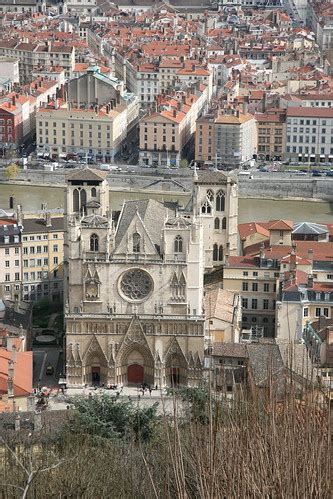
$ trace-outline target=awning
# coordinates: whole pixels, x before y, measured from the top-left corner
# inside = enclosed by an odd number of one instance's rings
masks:
[[[67,156],[67,154],[61,153],[59,154],[59,158],[66,158]]]
[[[37,155],[37,157],[43,157],[44,155],[44,153],[40,152],[38,152]]]
[[[49,153],[45,153],[44,155],[45,159],[46,157],[50,157],[50,154]]]
[[[320,155],[320,158],[325,158],[325,155]]]

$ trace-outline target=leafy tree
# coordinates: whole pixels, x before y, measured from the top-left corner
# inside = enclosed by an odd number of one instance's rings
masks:
[[[209,406],[209,391],[207,386],[196,387],[182,386],[174,390],[172,389],[167,390],[170,394],[172,392],[176,395],[180,397],[183,402],[187,405],[188,409],[188,417],[193,421],[204,423],[208,422]],[[215,404],[213,401],[213,407]]]
[[[16,179],[19,173],[19,168],[16,164],[12,163],[5,169],[5,177],[8,179],[6,180],[11,180]]]
[[[136,406],[131,402],[124,401],[118,398],[117,398],[105,394],[101,395],[92,395],[88,397],[76,397],[72,399],[75,409],[70,425],[70,431],[73,433],[87,434],[108,439],[117,438],[128,438],[134,434],[136,440],[149,441],[153,436],[157,421],[157,412],[158,402],[149,407],[144,407]]]
[[[180,160],[179,164],[180,168],[187,168],[188,166],[188,161],[185,159],[181,159],[183,160]]]

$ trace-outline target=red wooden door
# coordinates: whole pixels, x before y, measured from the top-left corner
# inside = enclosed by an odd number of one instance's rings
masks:
[[[129,366],[128,367],[128,383],[140,384],[143,383],[144,377],[144,367],[138,364],[133,364]]]

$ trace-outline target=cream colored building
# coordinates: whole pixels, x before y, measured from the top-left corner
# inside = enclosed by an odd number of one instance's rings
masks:
[[[67,221],[66,244],[66,303],[65,307],[67,352],[66,357],[67,382],[69,386],[82,386],[82,382],[90,384],[113,383],[132,385],[148,384],[161,386],[177,384],[197,385],[201,379],[204,348],[203,281],[204,262],[203,247],[203,227],[198,218],[180,214],[153,200],[126,201],[116,223],[110,214],[108,186],[103,174],[94,170],[86,169],[74,173],[68,178],[66,217]]]
[[[50,213],[46,213],[44,218],[24,218],[23,222],[22,243],[22,262],[23,300],[37,301],[41,299],[48,299],[54,301],[62,301],[63,295],[63,269],[64,221],[63,216],[51,216]]]
[[[178,166],[181,159],[184,154],[184,147],[188,144],[196,130],[196,120],[206,105],[209,101],[209,87],[204,85],[198,84],[185,92],[179,92],[172,97],[166,100],[162,98],[156,103],[160,111],[151,114],[143,118],[140,123],[140,150],[139,159],[140,163],[152,166],[162,165],[163,166]]]
[[[59,107],[57,100],[55,108],[41,108],[37,114],[36,121],[37,150],[39,154],[48,154],[54,159],[70,156],[74,156],[87,161],[113,161],[127,137],[128,132],[136,125],[139,111],[139,102],[136,96],[124,90],[124,83],[118,79],[102,74],[99,67],[88,68],[86,73],[69,81],[67,85],[67,102]]]
[[[232,168],[240,168],[254,157],[257,151],[257,133],[256,122],[254,116],[248,113],[244,114],[231,108],[218,113],[217,116],[207,115],[199,119],[197,125],[197,131],[195,139],[195,159],[200,164],[207,162],[211,162],[216,165],[223,165]]]
[[[251,329],[258,330],[259,334],[270,337],[274,337],[275,333],[275,314],[278,286],[278,280],[280,273],[280,267],[279,262],[267,260],[262,254],[262,258],[252,257],[232,256],[228,260],[223,270],[223,288],[227,290],[232,291],[240,295],[242,299],[242,329]]]

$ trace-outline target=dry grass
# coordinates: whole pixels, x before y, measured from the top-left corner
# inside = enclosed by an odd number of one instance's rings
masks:
[[[225,400],[216,401],[209,397],[205,408],[207,419],[204,423],[177,417],[177,400],[175,400],[175,413],[173,418],[165,416],[160,419],[154,438],[148,443],[137,443],[134,438],[119,440],[96,440],[80,435],[65,435],[56,442],[45,442],[41,445],[21,447],[19,458],[24,467],[35,470],[52,466],[63,459],[63,464],[47,472],[36,473],[27,497],[36,499],[55,498],[183,498],[280,498],[325,499],[330,497],[329,418],[328,410],[318,402],[310,392],[302,402],[294,397],[292,391],[282,400],[277,400],[269,390],[264,397],[255,397],[249,400],[241,393],[231,405]],[[3,454],[0,458],[0,496],[8,499],[22,497],[22,491],[17,486],[24,488],[26,484],[26,475],[20,464],[7,447],[3,447]]]

